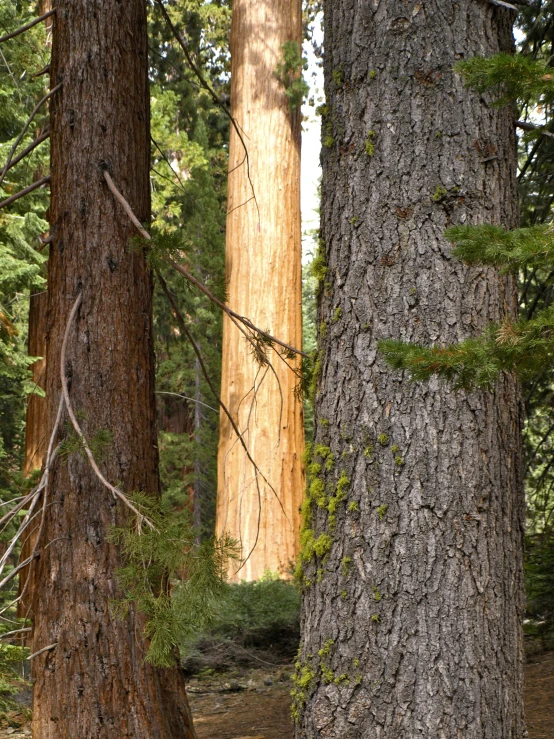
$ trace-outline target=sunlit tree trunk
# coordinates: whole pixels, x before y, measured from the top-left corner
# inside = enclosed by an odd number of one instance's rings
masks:
[[[236,130],[231,127],[226,255],[226,271],[229,307],[252,320],[255,324],[299,348],[301,340],[300,115],[299,110],[290,111],[284,87],[274,75],[283,57],[282,44],[293,41],[302,46],[300,0],[236,0],[233,4],[231,43],[232,65],[231,109],[248,150],[248,160]],[[218,466],[218,493],[216,523],[218,535],[227,532],[242,543],[242,557],[250,557],[239,572],[232,566],[232,579],[255,580],[268,570],[285,574],[298,553],[299,510],[304,486],[301,458],[304,445],[302,407],[293,392],[298,379],[274,352],[268,352],[274,369],[258,365],[243,335],[225,316],[223,330],[222,399],[235,419],[254,460],[271,485],[267,485],[248,460],[225,414],[221,414]],[[288,360],[292,366],[298,366],[297,360]]]
[[[113,436],[100,464],[105,477],[127,492],[159,493],[152,328],[152,281],[143,254],[128,243],[136,231],[106,186],[102,171],[107,168],[141,221],[149,220],[149,110],[146,5],[142,0],[56,0],[50,85],[64,84],[51,103],[51,225],[54,238],[50,251],[48,278],[47,405],[49,430],[53,428],[60,397],[60,357],[69,314],[79,294],[82,302],[68,334],[67,360],[63,370],[68,380],[70,399],[89,440],[100,430],[109,431]],[[109,604],[121,597],[116,574],[123,561],[118,548],[108,539],[112,526],[126,523],[126,511],[97,478],[83,454],[56,457],[48,488],[39,558],[32,570],[34,628],[32,650],[40,653],[31,660],[34,685],[33,732],[35,739],[178,739],[194,737],[181,668],[157,669],[146,663],[141,620],[132,607],[124,620],[115,619]],[[69,433],[64,421],[60,436]]]
[[[318,309],[320,374],[317,387],[310,512],[306,519],[301,649],[297,665],[295,699],[298,739],[521,739],[526,735],[523,718],[523,497],[521,481],[521,422],[518,387],[512,376],[503,376],[492,391],[465,392],[437,379],[418,384],[388,366],[377,351],[377,340],[388,337],[427,344],[456,342],[516,314],[515,280],[491,269],[470,268],[453,259],[444,232],[449,225],[490,222],[510,228],[517,224],[516,159],[513,110],[490,105],[490,99],[466,88],[453,70],[455,60],[512,50],[511,11],[488,2],[429,0],[420,3],[325,0],[325,106],[323,117],[322,248],[320,297]]]

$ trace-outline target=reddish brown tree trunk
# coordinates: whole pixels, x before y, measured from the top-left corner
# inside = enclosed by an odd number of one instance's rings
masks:
[[[51,224],[55,238],[51,248],[49,265],[47,405],[49,425],[52,429],[60,397],[60,352],[69,314],[78,294],[83,299],[70,333],[65,368],[71,401],[88,439],[101,429],[109,430],[114,436],[101,465],[104,476],[128,492],[139,491],[159,495],[152,329],[152,285],[143,254],[128,245],[135,230],[105,185],[102,169],[107,168],[142,222],[149,219],[149,98],[148,94],[146,6],[143,0],[58,0],[54,26],[51,85],[64,84],[51,104]],[[162,670],[146,665],[141,619],[131,610],[126,620],[115,620],[109,602],[120,597],[116,574],[123,561],[116,547],[107,540],[112,526],[125,523],[126,511],[101,484],[82,455],[75,454],[66,459],[57,458],[51,474],[39,560],[33,572],[34,651],[53,646],[33,659],[34,696],[33,735],[37,739],[170,739],[194,737],[182,672],[178,667]]]

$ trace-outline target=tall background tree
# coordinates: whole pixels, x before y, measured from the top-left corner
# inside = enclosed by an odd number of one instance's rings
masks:
[[[521,488],[520,417],[518,385],[506,376],[495,392],[462,393],[437,380],[429,386],[414,386],[377,356],[376,341],[390,336],[428,342],[457,340],[516,313],[515,280],[483,268],[471,270],[451,260],[444,231],[450,224],[487,222],[516,226],[514,118],[510,110],[488,106],[487,99],[467,90],[452,70],[457,59],[512,50],[511,12],[488,3],[424,4],[409,13],[400,1],[372,7],[345,1],[324,3],[326,104],[323,108],[322,244],[315,268],[320,279],[318,364],[314,443],[308,462],[309,486],[302,537],[303,635],[295,679],[294,706],[298,737],[327,733],[347,737],[428,735],[507,738],[523,734],[521,621],[523,602],[522,549],[524,507]]]
[[[237,125],[231,128],[226,243],[226,274],[228,303],[234,311],[251,319],[258,326],[298,348],[302,342],[301,306],[300,141],[300,107],[304,90],[302,82],[302,17],[300,0],[237,0],[233,5],[231,40],[232,73],[231,92],[231,113]],[[296,391],[299,358],[268,352],[262,341],[257,349],[249,345],[235,323],[224,317],[221,398],[233,416],[257,469],[253,466],[226,415],[221,413],[218,464],[217,534],[227,532],[241,542],[244,565],[230,574],[233,579],[256,580],[268,570],[286,575],[298,553],[299,512],[304,486],[301,457],[304,444],[302,407]]]

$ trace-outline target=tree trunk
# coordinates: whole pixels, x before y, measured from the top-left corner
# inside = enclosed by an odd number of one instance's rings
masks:
[[[238,313],[248,316],[255,324],[299,348],[301,340],[300,117],[299,109],[291,113],[284,88],[274,74],[283,58],[282,44],[289,41],[302,42],[300,0],[237,0],[233,4],[231,43],[232,65],[231,112],[242,130],[248,153],[248,163],[238,133],[231,127],[226,245],[226,272],[229,305]],[[301,457],[304,445],[302,407],[293,390],[298,380],[274,352],[268,352],[275,371],[257,364],[242,333],[224,315],[223,330],[223,365],[221,397],[235,419],[254,461],[272,486],[267,485],[249,462],[225,414],[221,413],[218,461],[218,489],[216,529],[219,536],[226,532],[241,542],[243,557],[251,556],[237,573],[232,565],[231,579],[256,580],[267,570],[285,574],[298,553],[299,512],[304,484]],[[296,359],[288,361],[293,366],[298,366]]]
[[[387,366],[375,349],[378,339],[389,337],[428,344],[456,342],[516,313],[515,281],[490,269],[468,268],[451,258],[444,231],[451,224],[489,222],[510,227],[516,226],[515,141],[512,111],[491,106],[488,98],[467,90],[451,69],[458,59],[512,50],[511,11],[473,0],[386,3],[325,0],[325,70],[327,105],[323,110],[322,235],[326,269],[320,260],[319,345],[321,366],[316,401],[316,427],[310,486],[311,514],[306,522],[302,638],[295,685],[296,737],[356,739],[520,739],[525,735],[522,700],[522,547],[524,511],[521,477],[519,393],[513,378],[502,378],[493,392],[462,392],[437,379],[419,385]]]
[[[47,445],[47,422],[46,399],[36,394],[28,395],[25,431],[25,452],[23,472],[26,478],[36,470],[41,468]],[[31,367],[33,383],[43,391],[46,386],[46,317],[48,296],[45,290],[30,296],[28,327],[28,356],[40,357]],[[25,567],[19,574],[18,594],[21,598],[17,605],[17,615],[21,618],[27,617],[31,598],[30,588],[27,583],[29,567]],[[20,561],[27,559],[33,551],[38,531],[34,526],[22,541],[20,556]],[[52,8],[52,0],[38,0],[38,16],[43,15]],[[36,182],[46,174],[39,169],[33,177]],[[45,22],[46,29],[51,30],[53,20],[50,16]]]
[[[72,404],[89,441],[100,430],[108,430],[114,435],[101,465],[104,476],[127,492],[138,491],[159,495],[151,309],[152,285],[143,254],[128,245],[136,231],[105,185],[102,170],[107,167],[141,222],[149,219],[149,113],[146,5],[142,0],[100,2],[96,0],[58,0],[54,26],[51,85],[64,84],[51,103],[51,222],[54,235],[49,262],[47,406],[49,426],[52,430],[60,397],[60,353],[69,314],[78,294],[83,299],[70,333],[65,370]],[[113,525],[123,525],[128,515],[94,475],[87,460],[78,453],[57,459],[51,474],[39,561],[33,572],[34,651],[51,647],[31,660],[34,685],[33,735],[36,739],[80,737],[90,739],[171,739],[194,736],[180,668],[162,670],[145,663],[141,619],[132,610],[125,620],[115,620],[109,602],[122,596],[117,585],[117,570],[123,562],[119,551],[107,538]]]

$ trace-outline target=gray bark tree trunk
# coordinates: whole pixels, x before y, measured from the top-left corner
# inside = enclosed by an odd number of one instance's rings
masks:
[[[492,107],[488,99],[466,89],[451,69],[458,59],[512,49],[511,12],[483,1],[325,0],[325,70],[327,105],[323,112],[322,246],[327,266],[319,262],[319,374],[316,399],[316,426],[304,530],[302,642],[297,664],[295,693],[296,737],[356,739],[520,739],[525,736],[522,701],[522,549],[524,506],[521,482],[520,408],[517,384],[504,377],[493,392],[462,392],[435,379],[427,384],[411,384],[406,376],[389,368],[376,351],[376,342],[384,337],[439,344],[460,340],[516,312],[515,281],[488,269],[467,268],[453,259],[443,231],[451,224],[488,222],[513,227],[517,220],[515,181],[516,154],[512,110]]]
[[[64,84],[51,103],[51,224],[54,237],[49,254],[47,337],[47,405],[49,428],[53,429],[61,392],[60,355],[69,315],[78,295],[83,299],[69,333],[65,372],[71,401],[89,441],[101,429],[114,434],[101,465],[105,477],[126,492],[159,493],[152,328],[152,281],[143,255],[128,243],[136,231],[104,182],[103,169],[107,168],[141,222],[150,218],[149,173],[149,108],[146,6],[143,0],[56,0],[50,85]],[[119,620],[113,614],[109,603],[121,597],[116,574],[123,557],[108,537],[112,526],[124,526],[128,513],[100,482],[83,454],[56,457],[47,491],[39,558],[31,573],[32,610],[34,617],[32,651],[44,650],[31,660],[34,683],[33,730],[34,739],[194,739],[181,668],[159,669],[146,663],[141,619],[131,608],[127,618]]]

